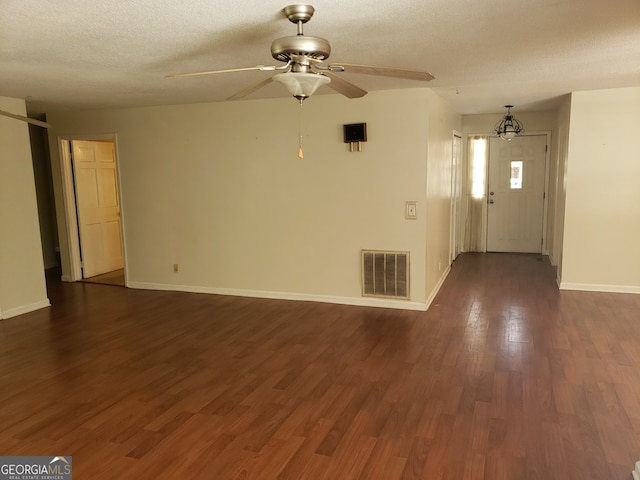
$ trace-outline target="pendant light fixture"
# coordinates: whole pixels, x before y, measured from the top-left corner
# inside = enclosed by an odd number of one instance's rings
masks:
[[[502,138],[506,140],[510,140],[516,136],[520,135],[523,130],[522,124],[515,118],[511,114],[510,109],[513,108],[513,105],[505,105],[505,108],[507,108],[507,113],[501,121],[496,124],[494,128],[494,132]]]
[[[325,75],[306,72],[291,72],[273,75],[272,79],[285,86],[290,93],[298,100],[300,106],[299,115],[299,130],[298,135],[299,141],[298,158],[303,159],[304,155],[302,145],[303,136],[302,129],[302,107],[303,101],[314,93],[321,86],[330,83],[331,79]]]
[[[321,86],[330,83],[330,78],[321,74],[302,72],[292,72],[276,74],[272,78],[272,80],[283,84],[292,95],[300,102],[309,97]]]

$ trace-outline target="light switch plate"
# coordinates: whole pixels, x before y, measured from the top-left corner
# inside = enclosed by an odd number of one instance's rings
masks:
[[[405,204],[405,219],[408,219],[413,220],[417,219],[417,202],[413,201],[407,201]]]

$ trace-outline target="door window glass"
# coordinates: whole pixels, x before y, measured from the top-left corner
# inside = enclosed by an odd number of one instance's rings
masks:
[[[511,161],[511,165],[510,188],[513,189],[522,189],[523,175],[523,161]]]
[[[487,142],[485,138],[477,138],[473,140],[472,147],[472,171],[471,192],[473,198],[483,198],[485,194],[486,170]]]

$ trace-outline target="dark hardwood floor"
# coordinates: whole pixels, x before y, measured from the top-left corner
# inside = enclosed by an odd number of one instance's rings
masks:
[[[630,479],[634,463],[640,458],[640,295],[557,291],[552,267],[545,258],[530,255],[465,254],[460,257],[428,312],[420,312],[184,293],[143,291],[82,283],[49,285],[52,307],[0,322],[0,455],[73,455],[74,479],[292,479],[335,480],[466,479],[510,480],[525,479]]]

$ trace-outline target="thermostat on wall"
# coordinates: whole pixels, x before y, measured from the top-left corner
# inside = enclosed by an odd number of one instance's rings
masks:
[[[367,136],[366,123],[360,123],[356,124],[344,124],[344,143],[350,143],[350,152],[354,151],[356,144],[357,146],[357,150],[361,152],[362,148],[361,143],[367,141]]]

